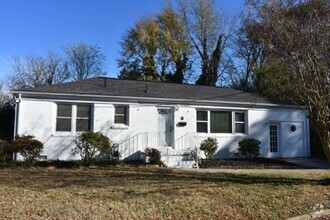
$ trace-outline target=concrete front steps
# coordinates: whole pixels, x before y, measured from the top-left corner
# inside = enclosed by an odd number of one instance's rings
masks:
[[[189,150],[176,150],[171,147],[164,147],[160,149],[161,155],[161,159],[167,167],[174,168],[192,168],[196,167],[196,162],[194,161],[190,155],[190,154]]]

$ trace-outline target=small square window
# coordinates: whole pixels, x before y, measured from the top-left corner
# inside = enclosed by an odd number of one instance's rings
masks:
[[[128,121],[127,119],[127,115],[128,107],[124,106],[115,106],[115,112],[114,123],[117,124],[123,124],[127,125],[128,124],[127,121]]]
[[[207,115],[207,111],[197,111],[197,121],[207,121],[208,119]]]
[[[238,133],[245,133],[245,127],[244,123],[235,123],[235,132]]]
[[[244,113],[239,112],[237,113],[236,111],[235,116],[235,122],[244,122]]]
[[[57,118],[56,125],[56,131],[69,131],[70,133],[71,129],[71,118],[65,119],[67,118]]]
[[[208,132],[207,127],[207,122],[197,122],[197,132],[200,133],[207,133]]]

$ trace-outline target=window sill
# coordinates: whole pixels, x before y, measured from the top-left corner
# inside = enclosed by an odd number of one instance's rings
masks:
[[[76,136],[76,133],[68,132],[55,132],[57,133],[53,133],[52,136],[55,137],[72,137]]]
[[[111,126],[111,129],[118,130],[128,130],[129,126],[128,128],[128,125],[122,124],[115,124]]]
[[[196,133],[196,135],[203,137],[244,137],[248,135],[244,133],[243,133]]]

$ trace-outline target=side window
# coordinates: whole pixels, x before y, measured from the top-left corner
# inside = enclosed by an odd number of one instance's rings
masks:
[[[208,112],[206,111],[197,111],[197,116],[196,114],[197,120],[197,132],[200,133],[208,133]]]
[[[56,131],[68,131],[70,132],[72,127],[71,127],[72,109],[72,105],[60,104],[58,104],[57,107],[56,127]]]
[[[235,133],[245,133],[245,116],[243,112],[235,112]]]
[[[81,105],[77,105],[77,109],[76,126],[76,131],[90,131],[91,129],[91,106]]]
[[[115,106],[115,110],[114,123],[117,124],[123,124],[128,125],[128,107],[126,106]]]

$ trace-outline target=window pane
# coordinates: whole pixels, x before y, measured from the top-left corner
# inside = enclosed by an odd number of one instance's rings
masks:
[[[71,117],[72,106],[70,105],[65,105],[59,104],[61,105],[57,105],[57,116],[66,117]]]
[[[89,119],[90,115],[90,106],[77,106],[77,117],[88,117]]]
[[[245,124],[243,123],[236,123],[235,126],[235,132],[238,133],[245,133]]]
[[[76,131],[89,131],[90,129],[90,120],[88,119],[77,119],[76,127]]]
[[[208,120],[207,117],[207,111],[197,111],[197,120],[200,121],[207,121]]]
[[[122,115],[126,114],[126,107],[118,106],[117,106],[115,108],[115,114],[121,114]]]
[[[232,131],[232,127],[231,112],[211,112],[211,133],[231,133]]]
[[[205,122],[197,122],[197,132],[202,133],[207,133],[207,123]]]
[[[67,119],[61,119],[57,118],[56,125],[56,131],[71,131],[71,118]]]
[[[115,116],[115,123],[118,124],[116,123],[121,124],[126,124],[126,116]]]
[[[235,113],[235,121],[240,122],[244,122],[245,121],[244,118],[244,113]]]

